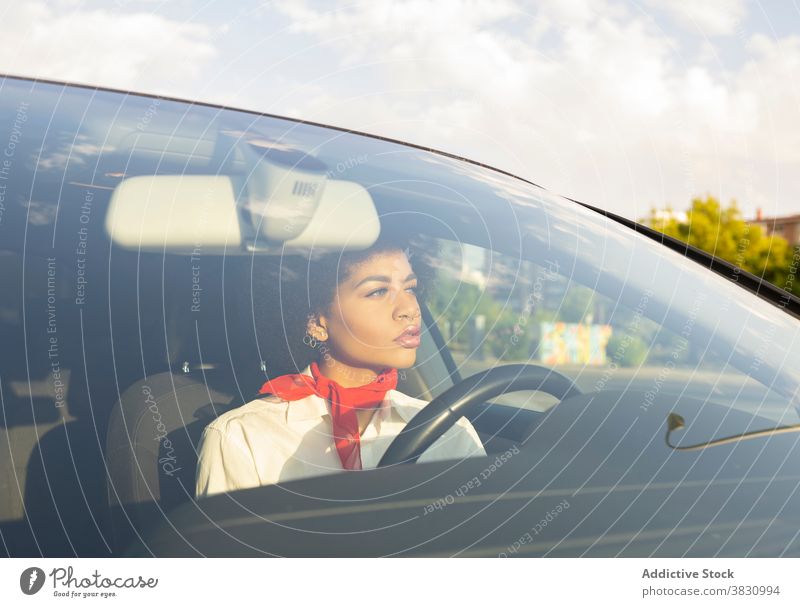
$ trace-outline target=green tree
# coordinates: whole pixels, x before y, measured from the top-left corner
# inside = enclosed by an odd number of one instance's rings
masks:
[[[734,199],[728,208],[723,208],[717,199],[709,195],[704,198],[694,198],[686,214],[686,221],[677,220],[668,207],[666,214],[660,214],[654,207],[642,222],[659,231],[710,253],[781,288],[789,285],[794,295],[800,295],[800,280],[789,274],[795,250],[781,236],[767,236],[760,226],[746,223]]]
[[[641,337],[627,335],[613,334],[606,345],[606,353],[609,361],[615,361],[620,367],[634,367],[639,366],[644,363],[648,356],[649,349],[647,344]]]
[[[502,357],[506,360],[528,358],[533,334],[538,318],[538,308],[531,318],[522,313],[513,311],[506,305],[493,299],[489,293],[476,285],[460,281],[440,271],[435,282],[436,287],[430,294],[427,304],[435,320],[441,326],[448,325],[450,330],[449,348],[463,352],[470,352],[470,326],[478,315],[484,315],[485,327],[484,343],[480,346],[484,353],[490,353],[496,357]]]
[[[572,285],[568,290],[563,299],[559,308],[559,320],[570,323],[581,323],[585,321],[586,316],[593,313],[594,300],[594,290],[578,285]]]

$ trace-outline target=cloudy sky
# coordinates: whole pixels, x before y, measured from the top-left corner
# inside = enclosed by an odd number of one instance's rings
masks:
[[[551,190],[633,218],[642,217],[651,206],[685,209],[693,196],[710,193],[727,202],[735,198],[748,217],[760,206],[765,215],[800,213],[800,2],[796,0],[614,0],[471,1],[467,0],[373,0],[362,2],[222,2],[218,0],[108,1],[49,0],[20,3],[0,0],[0,73],[51,78],[220,103],[364,131],[436,148],[487,163],[531,180]]]

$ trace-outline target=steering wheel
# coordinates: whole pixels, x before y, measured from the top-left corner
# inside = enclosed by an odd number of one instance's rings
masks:
[[[582,393],[570,378],[549,368],[530,364],[510,364],[495,367],[468,377],[436,397],[414,416],[390,444],[377,466],[382,467],[403,463],[415,463],[426,450],[476,404],[485,401],[503,393],[524,390],[534,390],[546,392],[562,400]]]

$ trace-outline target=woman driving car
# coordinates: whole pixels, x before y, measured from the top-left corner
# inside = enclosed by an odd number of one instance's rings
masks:
[[[304,293],[282,314],[283,322],[304,322],[303,344],[312,350],[312,360],[300,373],[282,375],[264,383],[256,399],[217,418],[205,428],[200,444],[196,480],[196,497],[335,472],[374,468],[394,438],[428,402],[397,391],[398,375],[415,363],[422,328],[418,294],[432,275],[431,269],[404,237],[384,233],[366,250],[328,254],[308,262]],[[463,417],[421,456],[419,462],[485,455],[484,447],[470,422]]]

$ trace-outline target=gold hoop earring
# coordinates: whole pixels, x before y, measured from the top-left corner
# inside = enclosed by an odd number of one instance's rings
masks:
[[[327,331],[322,330],[321,334],[318,338],[307,331],[304,337],[304,342],[311,346],[312,348],[316,346],[319,342],[324,342],[328,337]]]

